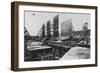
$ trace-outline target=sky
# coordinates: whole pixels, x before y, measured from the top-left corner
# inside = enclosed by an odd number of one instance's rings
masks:
[[[90,14],[85,14],[87,13],[83,14],[85,13],[74,13],[62,12],[64,13],[58,12],[45,12],[31,11],[24,11],[24,17],[25,15],[24,19],[25,18],[24,20],[25,24],[24,24],[26,28],[31,36],[36,36],[38,32],[42,26],[42,25],[47,23],[47,22],[49,19],[52,24],[53,17],[57,15],[59,15],[59,25],[60,27],[61,23],[67,20],[71,19],[72,20],[72,24],[75,31],[79,31],[82,30],[84,23],[87,22],[88,24],[88,28],[90,28]]]

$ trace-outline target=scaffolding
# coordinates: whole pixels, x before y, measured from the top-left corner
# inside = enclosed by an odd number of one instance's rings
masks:
[[[25,26],[24,29],[24,34],[25,40],[31,40],[32,38],[26,28]]]

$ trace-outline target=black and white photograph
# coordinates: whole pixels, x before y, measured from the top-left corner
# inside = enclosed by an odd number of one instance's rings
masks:
[[[77,5],[57,4],[41,3],[21,2],[16,2],[12,3],[12,25],[11,29],[12,33],[12,41],[11,60],[12,70],[17,71],[36,70],[52,69],[67,68],[86,67],[98,66],[97,65],[97,7],[95,6],[87,6]]]
[[[25,45],[24,52],[24,60],[25,62],[30,61],[43,61],[60,60],[67,60],[84,59],[90,59],[91,55],[90,54],[91,49],[90,45],[91,47],[90,41],[91,43],[90,36],[90,30],[91,32],[90,25],[90,16],[92,16],[88,13],[80,13],[62,12],[55,12],[37,11],[30,11],[26,10],[25,12],[24,10],[24,47]]]

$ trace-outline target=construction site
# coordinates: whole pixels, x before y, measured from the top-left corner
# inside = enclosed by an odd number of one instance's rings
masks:
[[[80,31],[74,31],[72,20],[73,19],[70,19],[63,21],[60,25],[59,20],[59,15],[55,15],[52,19],[53,19],[53,23],[52,24],[50,20],[48,20],[46,24],[42,24],[42,25],[38,32],[36,36],[34,36],[30,35],[26,27],[24,27],[24,61],[42,61],[59,60],[76,59],[86,59],[90,58],[90,29],[88,29],[88,24],[87,22],[83,23],[84,25],[82,30]],[[59,30],[60,28],[60,32]]]

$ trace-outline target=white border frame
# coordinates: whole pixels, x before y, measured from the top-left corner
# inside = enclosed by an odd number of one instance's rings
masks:
[[[19,50],[18,53],[19,51],[18,58],[19,68],[28,68],[43,67],[58,66],[62,66],[67,65],[69,66],[74,65],[78,65],[91,64],[95,64],[95,46],[97,46],[93,43],[95,42],[96,44],[95,40],[95,21],[96,23],[95,18],[95,11],[94,9],[90,9],[76,8],[69,8],[65,7],[67,8],[59,7],[61,8],[57,7],[52,7],[38,6],[33,6],[23,5],[19,5],[19,10],[18,14],[19,12],[19,16],[18,20],[19,18],[19,24],[18,22],[19,26],[19,31],[18,29],[19,33],[19,37],[18,35],[19,39],[18,38],[19,42],[19,44],[18,48],[19,46]],[[74,60],[58,61],[43,61],[39,62],[41,61],[37,62],[39,61],[35,62],[34,61],[32,62],[24,62],[24,10],[40,11],[47,11],[62,12],[67,12],[82,13],[90,13],[91,15],[90,22],[91,20],[91,33],[90,31],[91,35],[90,37],[91,39],[91,58],[89,59],[83,60],[79,59],[81,60],[76,60],[72,61]]]

